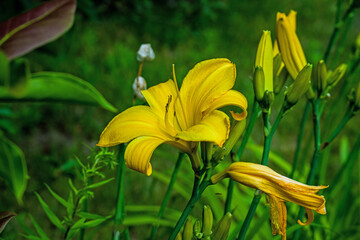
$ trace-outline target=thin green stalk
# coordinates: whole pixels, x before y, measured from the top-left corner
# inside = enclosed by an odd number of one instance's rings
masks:
[[[267,112],[263,112],[264,130],[264,148],[261,163],[263,165],[267,165],[268,163],[269,156],[271,145],[272,138],[283,116],[283,114],[285,110],[285,104],[284,104],[281,109],[277,116],[277,117],[271,129],[270,128],[269,113]],[[261,198],[261,192],[260,190],[256,190],[250,207],[239,234],[237,240],[243,240],[249,227]]]
[[[310,171],[307,178],[307,182],[305,182],[309,185],[312,185],[314,181],[318,169],[319,161],[318,162],[320,151],[321,142],[320,133],[320,114],[319,109],[320,103],[320,99],[316,99],[311,102],[312,103],[313,111],[313,120],[314,142],[314,151],[310,169]],[[301,208],[299,212],[298,219],[302,220],[304,216],[305,210],[304,208]],[[300,229],[294,232],[294,240],[298,240],[301,232]]]
[[[323,150],[334,140],[344,127],[349,120],[354,116],[353,106],[351,103],[347,110],[343,118],[340,123],[339,123],[337,127],[332,133],[330,136],[322,146],[321,150]]]
[[[343,24],[348,18],[355,9],[355,3],[353,3],[347,10],[343,17],[342,17],[340,21],[336,22],[335,26],[331,35],[329,42],[325,51],[324,58],[323,58],[326,63],[328,59],[331,52],[333,48],[335,43],[339,37],[340,30],[344,24]]]
[[[180,168],[182,162],[185,156],[185,154],[181,152],[178,156],[175,167],[172,174],[168,188],[164,197],[157,216],[158,220],[161,220],[162,217],[168,202],[170,198],[175,181]],[[150,238],[151,240],[155,239],[157,231],[159,226],[158,224],[154,224],[152,230]]]
[[[121,239],[120,238],[121,233],[119,231],[119,225],[121,225],[124,219],[125,215],[124,194],[124,189],[125,169],[125,165],[124,154],[125,148],[123,144],[122,143],[119,147],[118,159],[117,174],[116,172],[117,178],[117,194],[116,207],[114,219],[113,236],[113,240]],[[127,227],[124,231],[123,235],[124,235],[125,239],[129,239],[129,233]]]
[[[294,159],[291,172],[289,176],[289,178],[293,178],[297,167],[300,154],[301,146],[304,134],[308,116],[310,112],[310,101],[307,101],[302,118],[299,133],[297,141],[296,151],[295,152]]]
[[[258,117],[259,105],[256,101],[255,101],[252,108],[250,120],[248,125],[246,129],[238,151],[237,152],[237,159],[241,159],[243,153],[250,136],[253,129],[255,123]],[[225,202],[224,215],[228,212],[230,211],[232,199],[234,188],[234,181],[231,179],[229,179],[226,201]]]
[[[169,240],[174,240],[176,237],[181,228],[185,222],[187,218],[194,206],[196,202],[199,198],[199,195],[201,195],[199,191],[200,187],[200,176],[199,176],[196,174],[195,173],[194,180],[194,184],[192,193],[191,197],[186,206],[173,231],[169,238]]]

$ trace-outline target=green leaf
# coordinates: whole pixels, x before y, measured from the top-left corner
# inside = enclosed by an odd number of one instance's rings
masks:
[[[95,188],[99,187],[108,183],[113,180],[115,179],[113,178],[109,178],[111,179],[108,179],[95,183],[85,187],[84,190]]]
[[[4,178],[8,185],[11,189],[15,196],[18,203],[22,206],[22,197],[26,189],[28,179],[26,162],[22,150],[12,142],[5,137],[1,132],[0,134],[0,177]]]
[[[68,182],[71,189],[74,191],[75,195],[79,194],[78,193],[78,191],[73,184],[71,178],[69,178]]]
[[[28,84],[29,80],[31,77],[30,68],[28,60],[23,58],[21,58],[13,61],[10,65],[10,81],[8,86],[8,90],[13,96],[18,98],[23,96],[27,93],[28,89]]]
[[[73,198],[73,194],[71,190],[70,191],[67,203],[68,205],[67,210],[66,208],[69,217],[71,216],[73,211],[75,207]]]
[[[0,47],[5,53],[10,60],[26,53],[59,37],[71,27],[73,22],[76,5],[76,0],[52,0],[54,1],[47,2],[20,15],[11,18],[4,22],[0,23]]]
[[[30,219],[32,223],[35,228],[37,233],[38,233],[42,240],[45,240],[50,239],[39,225],[32,216],[33,215],[30,215]]]
[[[117,112],[117,109],[110,104],[91,84],[79,78],[69,74],[52,72],[40,72],[38,73],[32,74],[28,82],[27,92],[20,97],[14,95],[10,89],[4,87],[0,87],[0,101],[14,102],[19,101],[36,101],[59,102],[82,104],[100,106],[109,111],[113,112]]]
[[[45,183],[45,185],[53,197],[61,204],[65,207],[67,208],[70,207],[68,202],[57,194]]]
[[[101,219],[97,219],[88,221],[82,223],[76,224],[73,225],[72,229],[85,228],[90,228],[95,227],[99,225],[111,217],[112,216],[108,216],[106,217],[102,217]]]
[[[66,231],[64,227],[59,219],[55,214],[44,201],[38,193],[35,193],[44,211],[48,217],[51,222],[59,229],[63,232],[65,233],[65,231]]]
[[[82,218],[89,219],[103,219],[104,217],[105,216],[101,216],[99,215],[86,212],[80,212],[76,214],[78,215],[78,216]],[[110,216],[105,217],[108,218],[112,216]]]
[[[150,225],[154,224],[155,222],[159,224],[159,226],[174,227],[176,222],[177,221],[173,221],[162,219],[159,220],[157,217],[148,215],[141,215],[135,216],[127,215],[123,222],[123,224],[129,226]]]

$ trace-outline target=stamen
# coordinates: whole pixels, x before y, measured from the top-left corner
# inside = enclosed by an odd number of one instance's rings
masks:
[[[184,106],[181,99],[179,90],[178,85],[176,79],[175,70],[175,66],[173,63],[172,67],[173,71],[173,76],[174,80],[177,93],[177,97],[179,100],[182,111],[184,121],[186,126],[181,126],[180,122],[179,124],[179,120],[180,119],[176,118],[178,122],[181,129],[184,127],[185,127],[185,129],[189,127],[186,116]]]

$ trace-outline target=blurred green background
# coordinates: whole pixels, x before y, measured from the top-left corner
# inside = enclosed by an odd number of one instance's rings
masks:
[[[144,64],[142,75],[146,80],[149,87],[172,78],[171,65],[175,63],[178,82],[197,62],[207,59],[221,57],[229,58],[237,66],[237,80],[234,88],[242,92],[248,99],[251,110],[253,95],[251,78],[257,45],[263,30],[271,30],[273,39],[275,35],[275,19],[277,11],[288,13],[293,8],[297,13],[297,32],[308,61],[315,64],[323,55],[334,25],[337,1],[319,0],[288,1],[284,0],[261,1],[211,0],[192,1],[178,0],[159,1],[149,0],[99,1],[79,0],[74,26],[64,35],[57,40],[24,56],[30,61],[31,72],[54,71],[70,73],[91,83],[103,94],[105,98],[121,111],[131,106],[133,100],[132,85],[138,69],[136,53],[141,43],[151,43],[156,55],[156,60]],[[24,197],[24,206],[19,206],[3,181],[0,181],[0,211],[10,210],[19,214],[30,212],[54,239],[59,239],[61,235],[54,230],[37,201],[34,192],[38,192],[46,200],[53,210],[61,215],[63,211],[50,196],[43,183],[46,183],[61,195],[68,196],[67,178],[72,178],[74,182],[78,181],[74,169],[63,167],[77,156],[85,161],[90,152],[86,146],[94,147],[101,132],[114,115],[100,108],[87,106],[40,103],[0,104],[12,110],[13,128],[9,128],[7,136],[24,150],[30,178]],[[159,179],[170,176],[178,151],[168,146],[161,146],[152,157],[154,176],[147,177],[131,170],[126,171],[125,205],[159,205],[168,185]],[[305,105],[304,99],[282,120],[273,141],[272,152],[281,157],[280,164],[270,162],[270,166],[285,175],[292,162],[302,113]],[[327,156],[328,167],[322,178],[321,185],[328,185],[344,159],[342,149],[350,149],[359,130],[359,116],[352,119],[333,145]],[[95,197],[89,204],[90,211],[103,215],[114,213],[116,181],[95,191]],[[0,1],[0,22],[44,2],[38,0]],[[334,67],[347,60],[360,27],[359,13],[354,19],[343,49],[335,63],[331,58],[329,66]],[[251,136],[250,147],[245,150],[242,161],[259,162],[259,151],[256,145],[262,145],[262,122],[258,121]],[[256,239],[272,239],[267,217],[261,231],[256,230],[256,221],[269,212],[263,205],[248,232]],[[242,194],[236,209],[237,213],[234,221],[243,220],[254,192],[241,186],[237,192]],[[308,166],[310,162],[313,145],[311,121],[309,117],[301,159]],[[112,222],[109,222],[87,232],[86,239],[110,239]],[[210,203],[214,209],[213,201],[222,205],[226,195],[223,188],[215,187],[203,197],[202,203]],[[178,187],[190,195],[192,176],[188,161],[182,167],[182,174]],[[5,239],[18,239],[22,229],[15,217],[1,236]],[[169,205],[181,212],[188,197],[175,189]],[[149,236],[151,225],[130,227],[131,239],[144,239]],[[359,163],[352,176],[352,195],[359,196]],[[325,112],[337,101],[337,87],[328,102]],[[160,227],[158,237],[164,240],[169,233],[170,228]],[[275,102],[272,119],[280,106],[282,95]],[[307,174],[305,170],[296,174],[296,180],[304,180]],[[201,203],[191,214],[200,218]],[[288,226],[296,225],[294,217],[289,216]],[[321,222],[325,216],[316,215],[316,222]],[[115,171],[108,170],[107,176],[115,176]],[[344,107],[335,110],[342,116]],[[359,211],[359,203],[354,210]],[[359,71],[353,75],[359,77]],[[218,220],[220,214],[214,214]],[[360,224],[359,220],[352,225]]]

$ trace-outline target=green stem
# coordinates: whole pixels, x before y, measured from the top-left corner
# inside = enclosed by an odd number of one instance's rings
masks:
[[[308,116],[310,112],[310,105],[311,105],[310,101],[307,101],[302,117],[299,134],[298,136],[296,149],[291,173],[290,172],[289,178],[293,178],[298,164],[300,154],[301,146],[305,130],[305,128]]]
[[[183,159],[184,159],[185,154],[183,153],[179,153],[176,163],[175,167],[172,174],[168,188],[164,197],[157,216],[157,217],[159,221],[162,217],[168,202],[170,198],[173,187],[178,173]],[[150,238],[151,240],[155,239],[157,231],[159,226],[158,224],[154,224],[152,230]]]
[[[119,225],[121,225],[125,216],[124,194],[124,190],[125,168],[125,164],[124,155],[125,147],[122,143],[119,147],[118,159],[117,174],[116,172],[117,178],[117,194],[116,207],[114,219],[113,236],[113,240],[119,239],[120,235],[121,235],[119,231]],[[129,239],[129,233],[127,227],[124,231],[125,239]]]
[[[332,33],[323,58],[326,63],[327,61],[335,43],[339,37],[340,30],[344,24],[343,24],[348,18],[355,9],[354,4],[356,3],[353,3],[347,10],[343,17],[342,17],[340,21],[337,21],[334,28]]]
[[[255,123],[258,117],[259,105],[255,100],[252,108],[250,120],[248,125],[245,131],[244,136],[241,142],[241,144],[238,151],[237,152],[237,159],[241,159],[241,157],[243,153],[250,136],[253,129]],[[225,202],[224,215],[228,212],[230,211],[232,199],[234,188],[234,181],[231,179],[229,179],[226,201]]]
[[[270,130],[269,112],[263,112],[264,130],[264,148],[261,163],[263,165],[267,165],[268,163],[269,155],[271,146],[271,142],[274,134],[283,116],[285,109],[286,105],[285,101],[276,119],[271,129]],[[261,192],[260,190],[256,190],[249,210],[243,224],[238,237],[237,240],[243,240],[249,227],[261,198]]]
[[[193,191],[191,197],[186,206],[173,231],[169,238],[169,240],[174,240],[183,225],[198,199],[201,194],[199,191],[200,187],[200,179],[201,177],[196,174],[195,174],[194,178],[194,182]]]
[[[351,103],[347,110],[343,118],[337,127],[332,133],[330,136],[322,146],[321,150],[324,150],[337,136],[344,127],[349,120],[354,116],[353,106]]]
[[[314,181],[315,177],[317,173],[319,162],[318,162],[320,151],[320,146],[321,142],[320,135],[320,115],[319,111],[320,99],[316,99],[311,102],[312,103],[313,111],[313,120],[314,142],[314,150],[310,171],[308,175],[307,182],[305,182],[309,185],[312,185]],[[305,210],[304,208],[301,208],[299,212],[298,219],[302,220],[304,216]],[[294,232],[294,240],[298,240],[301,232],[300,229]]]

